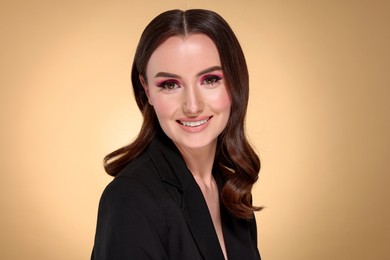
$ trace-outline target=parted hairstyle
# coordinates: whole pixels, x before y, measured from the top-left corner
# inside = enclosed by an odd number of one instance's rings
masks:
[[[161,13],[150,22],[142,33],[134,58],[131,77],[136,102],[143,116],[143,123],[138,136],[132,143],[109,154],[104,158],[105,171],[114,177],[130,162],[142,154],[146,149],[155,135],[162,132],[153,107],[148,103],[148,99],[140,80],[141,75],[147,84],[146,70],[148,62],[155,49],[169,38],[175,36],[187,36],[191,34],[205,34],[214,42],[218,50],[225,81],[232,101],[230,116],[225,128],[218,138],[214,167],[222,173],[225,181],[221,193],[222,202],[232,215],[242,219],[249,219],[253,217],[253,211],[261,209],[252,205],[251,193],[253,185],[257,180],[260,169],[260,159],[248,142],[245,131],[245,119],[249,95],[249,75],[244,55],[240,45],[233,31],[224,19],[218,14],[212,11],[199,9],[185,10],[172,10]]]

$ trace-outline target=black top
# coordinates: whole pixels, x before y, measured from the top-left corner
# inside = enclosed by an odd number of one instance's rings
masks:
[[[224,258],[206,202],[201,191],[178,150],[171,140],[165,137],[155,137],[144,154],[126,166],[105,189],[100,200],[95,241],[91,259],[96,260],[153,259],[188,260],[197,259],[218,260]],[[250,221],[238,219],[230,214],[221,203],[221,220],[228,260],[242,260],[261,259],[257,247],[257,235],[256,222],[254,218]],[[218,173],[214,172],[217,182],[221,182]]]

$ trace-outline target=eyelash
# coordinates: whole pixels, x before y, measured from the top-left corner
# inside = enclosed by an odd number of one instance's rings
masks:
[[[204,84],[214,86],[214,85],[219,83],[222,78],[221,76],[215,75],[205,75],[201,80],[201,84],[204,85]],[[206,83],[208,82],[205,82],[209,80],[211,80],[211,82],[210,82]]]
[[[158,87],[164,90],[171,90],[175,89],[179,86],[180,86],[179,82],[171,80],[167,80],[157,83],[157,87]]]

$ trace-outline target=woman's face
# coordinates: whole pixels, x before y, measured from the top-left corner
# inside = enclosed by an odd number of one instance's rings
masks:
[[[188,36],[177,36],[169,38],[154,51],[148,63],[146,73],[148,85],[141,78],[150,103],[154,108],[161,127],[167,136],[181,149],[208,148],[215,148],[218,136],[224,129],[229,119],[231,104],[231,100],[227,90],[217,48],[210,38],[202,34],[192,34]]]

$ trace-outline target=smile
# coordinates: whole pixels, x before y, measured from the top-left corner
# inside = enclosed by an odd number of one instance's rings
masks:
[[[210,120],[212,118],[210,117],[203,120],[195,121],[185,121],[177,120],[179,123],[185,126],[190,127],[197,127],[204,124]]]

